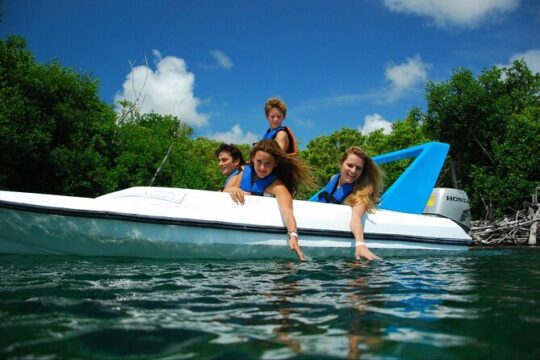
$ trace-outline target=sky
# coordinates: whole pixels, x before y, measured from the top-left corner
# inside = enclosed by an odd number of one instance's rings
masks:
[[[540,0],[332,0],[234,0],[2,0],[1,5],[0,37],[22,35],[38,63],[45,64],[57,59],[63,65],[99,80],[99,95],[103,101],[118,108],[117,101],[121,99],[136,100],[142,111],[173,115],[192,126],[196,135],[233,143],[252,143],[260,138],[268,126],[264,113],[264,104],[269,97],[279,97],[287,103],[288,111],[284,124],[292,128],[303,149],[311,139],[348,127],[366,133],[382,128],[388,134],[394,121],[404,119],[414,106],[426,110],[425,87],[426,81],[441,82],[448,80],[456,69],[464,67],[478,74],[493,66],[508,66],[514,59],[523,58],[533,72],[540,72]]]

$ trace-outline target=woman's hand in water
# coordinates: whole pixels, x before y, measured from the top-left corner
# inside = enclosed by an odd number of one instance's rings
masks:
[[[363,257],[364,258],[368,260],[377,260],[381,259],[381,258],[372,253],[365,245],[365,243],[357,243],[355,246],[355,259],[360,261]]]
[[[301,261],[305,261],[307,259],[306,258],[301,249],[298,242],[298,236],[295,234],[290,234],[289,237],[289,246],[290,250],[296,252],[296,253]]]

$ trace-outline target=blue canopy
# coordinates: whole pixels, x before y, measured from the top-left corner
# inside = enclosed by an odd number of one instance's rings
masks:
[[[431,194],[435,185],[449,149],[449,145],[444,143],[432,142],[404,149],[373,157],[373,159],[378,165],[408,158],[416,158],[400,176],[385,192],[382,196],[378,208],[409,213],[418,214],[422,213]]]

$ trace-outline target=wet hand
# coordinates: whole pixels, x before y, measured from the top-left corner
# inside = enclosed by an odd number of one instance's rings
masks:
[[[290,250],[296,252],[297,255],[301,261],[306,261],[306,258],[301,249],[298,242],[298,237],[294,235],[289,237],[289,246]]]
[[[368,260],[380,260],[381,258],[372,253],[365,245],[366,244],[360,243],[362,244],[356,244],[355,247],[355,259],[360,261],[363,257],[364,258]]]

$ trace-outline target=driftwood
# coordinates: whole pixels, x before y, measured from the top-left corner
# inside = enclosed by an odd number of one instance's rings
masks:
[[[539,231],[540,227],[538,224],[540,221],[540,205],[538,202],[538,194],[540,187],[538,187],[533,197],[533,201],[523,210],[517,211],[514,216],[507,216],[500,220],[494,222],[484,221],[480,221],[472,222],[472,226],[470,230],[470,234],[476,245],[538,245],[540,237]]]

